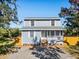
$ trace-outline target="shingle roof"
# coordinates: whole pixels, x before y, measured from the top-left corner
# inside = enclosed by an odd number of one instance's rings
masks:
[[[38,21],[43,20],[60,20],[60,18],[58,17],[28,17],[23,20],[27,21],[34,20],[40,20]]]
[[[66,30],[62,27],[56,26],[51,26],[49,27],[24,27],[19,30]]]

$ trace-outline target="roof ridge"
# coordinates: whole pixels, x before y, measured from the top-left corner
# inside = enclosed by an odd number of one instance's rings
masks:
[[[23,20],[44,20],[42,19],[47,20],[57,20],[55,19],[60,20],[62,18],[59,17],[28,17]]]
[[[61,18],[59,17],[25,17],[28,18]]]

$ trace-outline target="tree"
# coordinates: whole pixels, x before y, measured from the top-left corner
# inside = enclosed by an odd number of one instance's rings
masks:
[[[17,12],[16,9],[17,11],[16,4],[16,0],[0,0],[0,27],[5,27],[9,26],[11,21],[13,22],[17,22],[18,20],[17,16]]]
[[[66,31],[66,35],[79,35],[79,0],[69,0],[70,6],[71,7],[67,8],[62,7],[61,9],[61,13],[60,11],[59,16],[64,18],[65,19],[64,23],[67,30]]]
[[[0,0],[0,54],[4,53],[2,54],[9,52],[11,52],[10,47],[12,49],[16,42],[16,40],[12,41],[13,38],[19,36],[20,32],[19,29],[14,29],[13,27],[13,29],[9,27],[11,21],[17,23],[18,22],[17,13],[16,0]],[[21,23],[21,22],[20,21],[20,23]],[[14,43],[14,41],[15,41],[15,42]],[[10,44],[10,42],[11,42],[11,43]]]

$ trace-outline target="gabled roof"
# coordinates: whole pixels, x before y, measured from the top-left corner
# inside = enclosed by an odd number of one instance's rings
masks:
[[[53,20],[60,20],[62,18],[56,17],[28,17],[23,20],[25,21],[32,21],[30,20],[42,21]]]

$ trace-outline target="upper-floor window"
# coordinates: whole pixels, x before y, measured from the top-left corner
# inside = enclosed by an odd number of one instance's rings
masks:
[[[51,24],[53,27],[55,23],[54,22],[56,21],[52,20],[51,23]]]
[[[34,21],[31,21],[31,26],[34,26]]]

